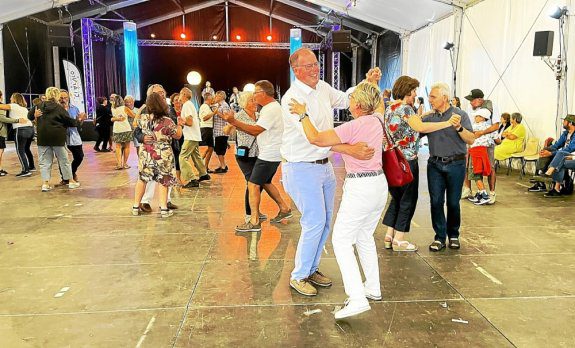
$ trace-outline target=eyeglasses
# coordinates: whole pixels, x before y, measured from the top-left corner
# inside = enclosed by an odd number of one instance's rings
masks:
[[[314,63],[302,65],[298,65],[295,67],[301,67],[308,71],[313,69],[319,67],[319,62],[316,62]]]
[[[261,93],[265,92],[262,90],[258,90],[260,91],[255,91],[254,90],[253,95],[259,94],[257,93]]]

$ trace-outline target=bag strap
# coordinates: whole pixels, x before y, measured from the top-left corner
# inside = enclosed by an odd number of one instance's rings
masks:
[[[392,149],[396,146],[395,145],[391,140],[392,138],[391,136],[388,132],[387,128],[381,118],[375,115],[373,115],[380,123],[382,127],[383,131],[383,137],[385,140],[390,149]]]

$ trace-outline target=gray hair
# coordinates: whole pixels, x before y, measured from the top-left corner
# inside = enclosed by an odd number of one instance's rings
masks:
[[[134,97],[130,95],[126,95],[124,98],[124,101],[130,100],[135,101],[135,98]]]
[[[152,94],[153,94],[153,89],[157,87],[159,87],[163,89],[165,93],[165,90],[162,85],[158,84],[153,84],[149,86],[147,90],[146,95],[149,96]]]
[[[523,116],[520,113],[516,112],[511,115],[511,118],[516,120],[516,121],[519,125],[522,121]]]
[[[356,86],[356,88],[351,94],[351,96],[360,107],[361,109],[366,115],[373,114],[380,105],[382,101],[380,94],[380,89],[376,85],[366,82],[362,82]]]
[[[431,86],[431,90],[436,89],[440,92],[441,95],[446,97],[449,99],[451,94],[449,85],[443,82],[438,82],[440,83],[436,83]]]
[[[238,102],[239,106],[243,109],[245,108],[249,99],[253,97],[253,92],[244,91],[239,93]]]

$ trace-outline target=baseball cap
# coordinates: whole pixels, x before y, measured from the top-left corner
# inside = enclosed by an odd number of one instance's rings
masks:
[[[567,120],[567,121],[575,124],[575,115],[571,114],[568,114],[567,116],[562,119],[566,120]]]
[[[480,116],[487,120],[490,119],[491,115],[490,111],[488,109],[484,108],[479,108],[475,110],[474,109],[471,113],[471,116],[475,117],[476,116]]]
[[[465,100],[466,99],[470,101],[477,98],[482,98],[484,97],[484,93],[479,89],[472,89],[470,94],[467,96],[465,96]]]

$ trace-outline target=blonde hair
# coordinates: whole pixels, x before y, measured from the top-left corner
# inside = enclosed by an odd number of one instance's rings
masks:
[[[355,90],[351,94],[351,96],[359,106],[362,111],[366,114],[373,114],[379,107],[382,101],[380,94],[380,90],[376,85],[367,82],[363,82],[357,85]]]
[[[58,101],[60,97],[60,89],[56,87],[48,87],[45,92],[46,99],[49,100]]]
[[[253,97],[253,92],[244,91],[239,93],[238,102],[239,106],[243,109],[245,108],[249,99]]]
[[[11,101],[12,100],[17,104],[22,107],[26,107],[27,105],[27,104],[24,97],[19,93],[13,93],[11,97]]]

